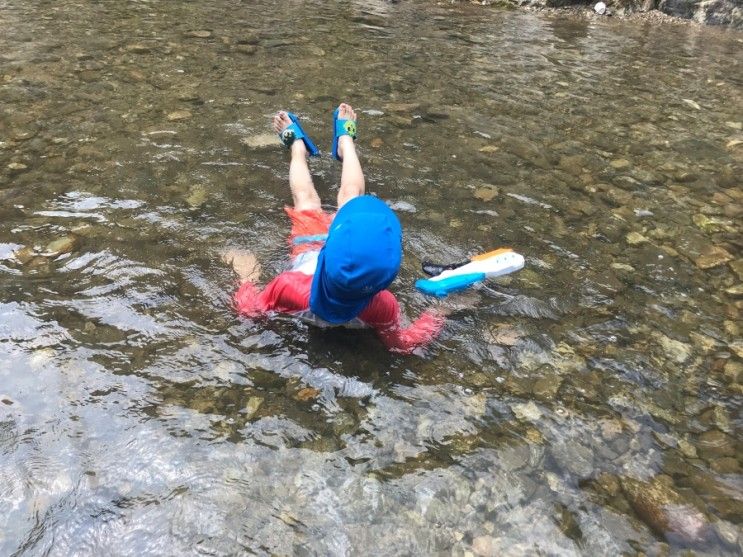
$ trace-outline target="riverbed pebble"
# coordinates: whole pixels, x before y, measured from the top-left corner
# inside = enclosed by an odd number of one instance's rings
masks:
[[[637,232],[631,232],[627,234],[626,239],[627,243],[632,246],[643,244],[649,242],[648,238]]]
[[[187,37],[197,38],[201,38],[203,39],[212,37],[212,32],[208,30],[202,30],[196,30],[188,31],[183,35]]]
[[[280,145],[280,144],[277,134],[266,133],[262,134],[258,134],[243,138],[239,141],[245,146],[253,150],[261,150],[271,148],[275,148]]]
[[[702,249],[702,251],[699,256],[695,258],[695,264],[702,269],[710,269],[724,264],[734,259],[733,257],[727,250],[720,246],[714,245],[708,245]]]
[[[48,243],[44,251],[44,255],[51,257],[56,257],[65,253],[68,253],[74,250],[78,241],[76,237],[72,235],[68,235],[61,238],[59,238]]]
[[[192,118],[192,113],[187,110],[177,110],[167,113],[167,120],[171,122],[183,121]]]

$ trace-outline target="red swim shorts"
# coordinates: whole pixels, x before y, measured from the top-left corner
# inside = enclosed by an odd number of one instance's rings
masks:
[[[291,229],[288,241],[290,249],[290,255],[293,258],[304,252],[314,250],[320,250],[324,244],[325,239],[324,236],[328,234],[329,227],[334,215],[326,212],[320,209],[316,210],[297,210],[291,207],[284,207],[285,210],[291,221]]]

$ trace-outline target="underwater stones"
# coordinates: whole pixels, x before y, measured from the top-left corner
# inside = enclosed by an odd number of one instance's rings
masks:
[[[743,204],[735,203],[731,203],[724,206],[723,211],[723,215],[729,218],[739,218],[743,213]],[[731,225],[727,230],[733,233],[737,230]]]
[[[472,550],[474,554],[479,557],[494,556],[497,545],[496,539],[491,536],[486,535],[482,536],[474,537],[472,544]]]
[[[293,396],[294,399],[300,401],[308,401],[316,399],[319,396],[320,392],[318,389],[310,387],[304,387],[306,388],[299,389]]]
[[[553,400],[562,384],[563,380],[562,378],[556,375],[549,375],[539,379],[533,384],[532,392],[537,399],[548,401]]]
[[[407,113],[419,110],[421,106],[420,103],[388,103],[384,105],[384,109],[389,112],[402,113]]]
[[[718,342],[713,338],[703,334],[695,332],[690,332],[689,337],[693,344],[693,345],[697,347],[704,352],[709,352],[713,350],[718,346]]]
[[[741,541],[741,531],[739,527],[732,523],[724,520],[718,520],[713,525],[714,531],[724,543],[730,546],[734,546]]]
[[[591,487],[598,492],[606,495],[610,497],[613,497],[619,494],[621,487],[617,476],[602,471],[591,483]]]
[[[255,54],[258,50],[258,46],[251,44],[238,44],[235,46],[235,50],[240,53],[246,55],[251,55]]]
[[[26,124],[15,125],[11,128],[9,133],[9,137],[15,141],[25,141],[30,139],[34,137],[38,134],[38,128],[30,123]]]
[[[703,514],[694,507],[674,489],[672,481],[667,477],[656,477],[650,482],[644,482],[628,478],[621,478],[620,483],[622,490],[635,513],[655,532],[665,537],[669,541],[679,540],[688,543],[698,543],[704,541],[709,535],[709,524]]]
[[[615,170],[620,171],[628,169],[631,165],[629,161],[625,159],[618,159],[610,161],[610,166]]]
[[[739,383],[743,382],[743,363],[738,362],[733,360],[728,360],[725,364],[723,370],[723,375],[732,383]]]
[[[126,46],[125,49],[128,53],[129,52],[136,54],[144,54],[150,52],[151,48],[145,44],[139,43],[134,43]]]
[[[714,245],[708,245],[703,247],[700,254],[694,259],[694,263],[701,269],[710,269],[724,264],[734,259],[733,256],[722,247]]]
[[[244,413],[246,418],[251,419],[257,412],[263,403],[264,402],[264,398],[256,396],[249,397],[244,409]]]
[[[740,336],[740,328],[738,323],[734,321],[730,320],[725,320],[723,323],[723,327],[725,332],[732,337],[736,337]]]
[[[632,246],[638,245],[649,242],[648,238],[637,232],[634,231],[627,234],[625,238],[628,244]]]
[[[739,358],[743,358],[743,340],[737,339],[727,344],[728,346]]]
[[[713,407],[706,410],[699,416],[699,421],[708,426],[713,426],[726,433],[731,433],[732,429],[731,425],[730,416],[723,406],[719,405],[714,405]]]
[[[193,209],[198,208],[206,202],[208,198],[208,191],[204,186],[199,184],[191,188],[189,194],[185,200],[188,205]]]
[[[700,434],[697,440],[696,445],[699,452],[702,457],[708,460],[712,458],[727,456],[733,456],[735,453],[735,441],[730,435],[718,430],[712,430]]]
[[[185,37],[195,38],[199,38],[204,39],[212,37],[212,32],[208,30],[191,30],[193,31],[188,31],[184,33]]]
[[[518,420],[525,421],[536,421],[540,419],[542,415],[541,412],[534,402],[530,401],[526,403],[516,403],[510,405],[511,409]]]
[[[8,170],[10,170],[12,174],[13,173],[19,173],[24,171],[28,169],[28,167],[26,164],[18,162],[12,162],[7,165]]]
[[[699,229],[708,234],[719,232],[735,232],[731,222],[721,219],[713,217],[709,217],[700,213],[692,216],[692,221]]]
[[[72,235],[68,235],[52,241],[46,246],[44,255],[51,257],[55,257],[73,251],[77,244],[77,238]]]
[[[500,323],[488,328],[484,332],[484,338],[488,342],[504,346],[515,346],[523,336],[516,328],[504,323]]]
[[[239,141],[251,150],[261,150],[270,148],[275,149],[280,143],[276,134],[265,133],[263,134],[258,134],[248,137],[243,138]]]
[[[553,458],[562,469],[579,479],[590,477],[594,473],[593,454],[592,450],[576,441],[571,439],[566,441],[553,444],[551,448]]]
[[[551,168],[551,164],[540,148],[534,144],[521,138],[511,137],[504,142],[504,150],[532,164],[537,167],[545,170]]]
[[[236,39],[236,43],[240,45],[255,45],[259,44],[260,40],[259,35],[255,34],[246,34]]]
[[[695,446],[686,439],[682,438],[678,440],[678,448],[682,455],[686,457],[692,459],[697,458],[698,454]]]
[[[486,202],[490,201],[499,195],[499,189],[495,186],[484,186],[476,189],[473,194],[475,198],[480,200]]]
[[[20,248],[13,253],[15,259],[24,265],[31,261],[35,256],[35,252],[33,248],[29,246],[24,247]]]
[[[579,176],[585,172],[586,168],[586,164],[585,155],[565,155],[561,157],[558,164],[559,168],[574,176]]]
[[[628,192],[633,192],[642,188],[641,182],[632,177],[625,175],[620,175],[612,178],[612,183],[619,188]]]
[[[399,200],[389,203],[389,207],[395,211],[402,212],[413,213],[417,213],[417,208],[412,203],[402,200]]]
[[[710,469],[714,472],[720,474],[738,474],[741,470],[738,460],[732,457],[722,457],[720,458],[710,460]]]
[[[168,121],[173,122],[188,120],[192,117],[192,113],[187,110],[177,110],[172,112],[168,113],[166,117]]]
[[[734,298],[743,298],[743,284],[739,284],[732,286],[725,289],[725,293],[730,296]]]
[[[691,356],[691,347],[687,344],[681,342],[670,338],[658,332],[655,332],[654,337],[669,358],[680,364],[686,361]]]
[[[621,420],[617,419],[606,418],[599,421],[599,428],[602,438],[608,441],[611,441],[617,438],[623,431],[623,424]]]

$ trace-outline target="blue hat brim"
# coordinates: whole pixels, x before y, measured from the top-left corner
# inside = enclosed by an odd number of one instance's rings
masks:
[[[326,321],[333,324],[340,324],[345,323],[355,318],[362,312],[372,299],[376,293],[351,301],[345,301],[334,299],[329,293],[323,282],[324,270],[325,249],[323,248],[318,255],[317,266],[313,278],[310,295],[310,310],[316,315]]]

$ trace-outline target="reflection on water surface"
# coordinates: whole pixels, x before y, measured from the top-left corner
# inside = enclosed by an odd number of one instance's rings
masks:
[[[735,555],[741,551],[740,405],[743,347],[740,340],[742,103],[739,34],[689,26],[661,28],[426,3],[338,2],[71,3],[3,1],[0,13],[0,324],[0,554],[433,554],[664,554],[692,547],[698,554]],[[409,358],[387,353],[370,333],[318,331],[286,317],[253,323],[237,318],[228,305],[235,280],[218,256],[224,248],[249,246],[261,256],[266,280],[285,265],[286,153],[262,139],[274,109],[299,111],[318,144],[330,145],[330,110],[343,98],[361,109],[360,145],[370,191],[395,204],[405,227],[405,264],[394,289],[411,316],[432,303],[413,290],[422,257],[445,260],[508,244],[528,256],[525,271],[449,300],[456,309],[441,340],[424,353]],[[312,163],[321,196],[334,200],[340,170],[328,156]]]

